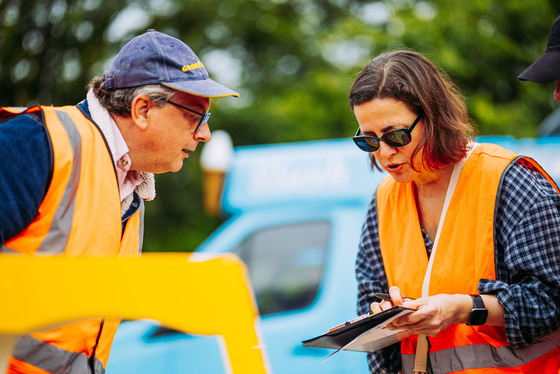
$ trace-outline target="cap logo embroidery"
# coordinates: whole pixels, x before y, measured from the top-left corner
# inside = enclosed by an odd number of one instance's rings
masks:
[[[192,64],[186,65],[183,66],[182,69],[183,72],[188,72],[188,71],[200,68],[204,68],[204,66],[201,61],[199,61],[197,62]]]

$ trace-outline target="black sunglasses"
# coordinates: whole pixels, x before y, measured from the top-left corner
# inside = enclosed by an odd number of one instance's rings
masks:
[[[387,144],[393,147],[401,147],[411,143],[411,133],[415,126],[421,118],[420,114],[411,125],[411,127],[392,130],[385,133],[380,138],[368,135],[361,135],[360,127],[353,138],[353,140],[360,149],[366,152],[374,152],[378,150],[380,145],[380,141],[383,141]]]
[[[189,108],[174,102],[170,100],[167,100],[167,102],[178,107],[201,116],[201,118],[195,129],[194,133],[196,134],[197,132],[203,124],[207,122],[211,115],[211,113],[210,112],[206,113],[202,113]]]

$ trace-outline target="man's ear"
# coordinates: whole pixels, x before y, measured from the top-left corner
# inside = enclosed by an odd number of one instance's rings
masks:
[[[153,107],[153,103],[148,95],[143,94],[135,97],[131,104],[131,118],[134,124],[142,130],[146,129],[148,125],[148,111]]]

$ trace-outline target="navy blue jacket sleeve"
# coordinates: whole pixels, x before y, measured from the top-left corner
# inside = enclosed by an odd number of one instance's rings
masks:
[[[36,216],[40,205],[48,188],[52,174],[52,159],[50,142],[40,116],[35,114],[23,114],[0,123],[0,245],[18,234],[30,224]]]

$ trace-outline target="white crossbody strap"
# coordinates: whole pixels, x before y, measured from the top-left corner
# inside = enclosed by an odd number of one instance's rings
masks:
[[[462,170],[466,161],[472,152],[480,143],[470,143],[473,145],[467,149],[466,155],[462,160],[455,164],[449,183],[444,203],[439,222],[428,265],[423,283],[422,292],[422,297],[426,297],[429,296],[429,286],[433,264],[442,228],[448,208]]]
[[[471,147],[467,148],[467,156],[455,165],[451,175],[443,207],[441,214],[435,239],[433,245],[423,284],[422,291],[422,297],[426,297],[429,296],[429,287],[433,263],[441,231],[450,202],[456,188],[460,174],[466,161],[472,152],[479,144],[473,142]],[[413,373],[427,373],[427,358],[428,344],[426,335],[422,334],[419,334],[417,343]]]

